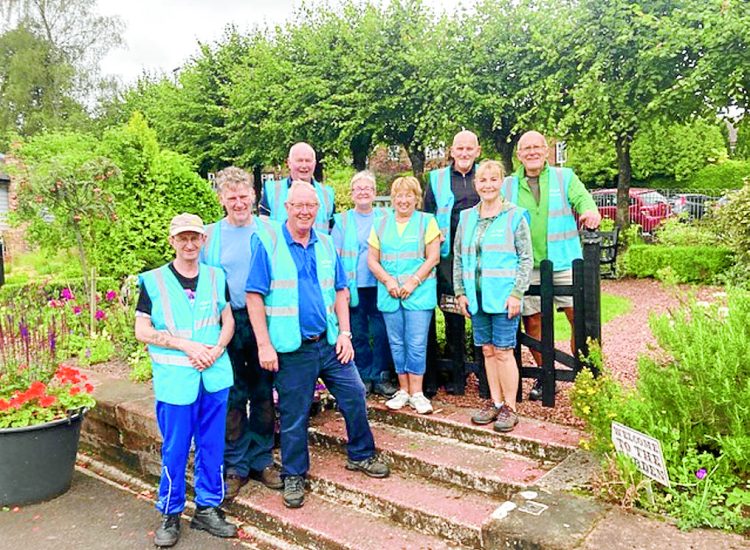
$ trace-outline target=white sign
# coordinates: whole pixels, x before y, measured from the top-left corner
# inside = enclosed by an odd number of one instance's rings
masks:
[[[611,437],[616,450],[632,458],[639,470],[645,475],[670,488],[670,482],[665,464],[660,441],[643,433],[616,422],[612,422],[611,429]]]

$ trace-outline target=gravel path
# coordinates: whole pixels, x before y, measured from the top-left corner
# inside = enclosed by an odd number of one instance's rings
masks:
[[[602,327],[602,342],[606,365],[617,379],[628,384],[633,384],[637,376],[637,358],[656,343],[648,325],[649,315],[665,313],[693,294],[704,300],[711,300],[712,294],[721,289],[713,287],[691,287],[687,286],[671,287],[650,279],[625,279],[627,280],[602,281],[602,292],[628,298],[632,303],[630,312],[615,318]],[[556,406],[550,409],[542,406],[540,402],[523,401],[518,407],[520,415],[582,427],[581,422],[573,416],[568,395],[572,383],[558,383],[560,390],[556,397]],[[468,384],[466,396],[450,396],[441,391],[436,398],[469,407],[480,407],[482,402],[478,395],[478,381],[472,376]],[[523,382],[525,398],[534,383],[527,378]],[[531,365],[533,361],[530,353],[524,349],[524,364]],[[567,350],[568,342],[556,342],[559,349]]]

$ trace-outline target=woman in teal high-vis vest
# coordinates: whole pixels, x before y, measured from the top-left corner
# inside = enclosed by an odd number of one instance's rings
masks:
[[[520,317],[522,298],[529,285],[530,272],[533,266],[531,238],[526,210],[504,200],[500,193],[503,176],[502,166],[496,161],[483,161],[478,168],[475,177],[475,186],[481,199],[479,205],[461,212],[454,247],[454,286],[459,305],[465,316],[471,318],[475,345],[482,347],[486,372],[492,403],[471,418],[475,424],[488,424],[494,421],[494,429],[503,432],[511,431],[518,422],[515,400],[519,379],[513,354]]]
[[[369,248],[368,265],[378,281],[378,309],[383,313],[396,372],[398,376],[400,389],[386,404],[390,409],[397,410],[409,404],[420,414],[432,413],[432,406],[421,390],[426,364],[426,348],[429,325],[437,303],[435,266],[439,263],[441,234],[433,215],[415,211],[421,199],[421,190],[418,180],[413,177],[399,177],[392,183],[391,198],[394,211],[383,216],[375,222],[368,240]]]

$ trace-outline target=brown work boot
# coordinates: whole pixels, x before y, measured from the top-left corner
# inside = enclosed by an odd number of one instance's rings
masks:
[[[234,500],[243,486],[248,482],[249,477],[244,477],[234,474],[227,474],[225,481],[225,491],[224,502],[230,502]]]
[[[279,470],[273,464],[259,471],[255,470],[250,471],[249,477],[264,484],[267,487],[274,490],[282,490],[284,487],[284,483],[280,476]]]
[[[517,413],[504,403],[499,412],[498,417],[493,426],[494,430],[500,432],[508,432],[512,431],[519,421]]]
[[[502,407],[498,408],[491,401],[490,403],[471,417],[471,421],[475,424],[480,425],[485,425],[494,422],[498,417],[500,411]]]

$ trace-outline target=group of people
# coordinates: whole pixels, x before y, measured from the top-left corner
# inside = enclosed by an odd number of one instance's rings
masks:
[[[490,160],[474,165],[481,152],[476,135],[465,130],[454,137],[451,166],[431,173],[423,211],[419,210],[423,194],[416,177],[398,177],[391,186],[391,208],[375,208],[376,182],[371,172],[359,172],[350,181],[354,209],[336,214],[333,189],[314,180],[316,157],[312,146],[298,142],[288,151],[289,177],[265,183],[257,217],[253,212],[256,199],[251,174],[233,166],[218,172],[215,182],[226,217],[206,227],[198,216],[182,213],[171,220],[168,239],[176,258],[163,267],[141,274],[135,328],[137,338],[147,344],[152,363],[157,422],[163,438],[162,467],[157,506],[163,517],[154,539],[156,546],[173,546],[180,537],[179,517],[185,506],[185,474],[191,443],[195,443],[195,512],[190,525],[220,537],[236,537],[236,527],[226,520],[219,505],[234,498],[251,478],[283,493],[283,504],[294,509],[303,505],[309,460],[307,428],[317,379],[321,378],[335,398],[346,424],[348,438],[346,468],[373,477],[388,477],[390,468],[377,456],[366,410],[366,394],[373,392],[387,397],[386,406],[393,411],[410,405],[419,415],[433,412],[424,390],[428,336],[435,309],[444,294],[454,297],[455,311],[472,319],[475,344],[482,347],[492,402],[471,419],[478,424],[493,423],[496,430],[509,431],[519,422],[514,408],[518,376],[512,354],[521,312],[527,332],[540,329],[539,308],[523,298],[540,260],[548,257],[555,262],[555,283],[564,285],[573,259],[581,256],[573,208],[586,226],[598,226],[599,216],[593,201],[572,171],[547,166],[547,143],[537,131],[524,134],[518,144],[519,171],[506,179],[501,164]],[[446,313],[446,338],[463,343],[463,316]],[[277,392],[280,421],[281,468],[272,459],[275,423],[274,386]],[[399,385],[392,384],[391,364]]]

